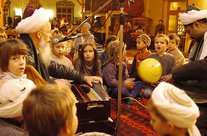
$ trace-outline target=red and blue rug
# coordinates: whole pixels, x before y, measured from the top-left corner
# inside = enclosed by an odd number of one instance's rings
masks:
[[[120,136],[157,136],[157,135],[150,125],[150,117],[146,108],[146,107],[142,106],[145,105],[146,105],[146,99],[142,99],[141,102],[143,105],[142,105],[139,103],[135,101],[134,100],[132,104],[127,104],[124,102],[122,102],[121,115],[120,132]],[[117,114],[117,102],[116,100],[112,100],[112,110],[111,115],[114,120],[116,120]]]

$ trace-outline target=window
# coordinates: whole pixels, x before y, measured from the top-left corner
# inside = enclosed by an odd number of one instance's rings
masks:
[[[71,23],[75,22],[74,21],[74,8],[75,4],[73,2],[67,1],[58,1],[56,4],[56,16],[60,19],[64,17],[66,18],[66,22]]]

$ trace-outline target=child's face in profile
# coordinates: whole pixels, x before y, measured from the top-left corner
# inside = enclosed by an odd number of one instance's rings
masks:
[[[175,39],[171,39],[173,40],[170,40],[168,46],[167,45],[168,50],[174,50],[177,46],[176,40]]]
[[[147,48],[147,46],[139,37],[136,41],[136,46],[138,51],[140,51]]]
[[[159,54],[165,53],[167,46],[167,41],[163,38],[165,37],[159,37],[155,39],[155,45],[154,43],[155,49],[155,51]]]
[[[85,47],[83,53],[84,58],[86,62],[89,62],[93,60],[94,58],[94,51],[93,47],[88,45],[88,46]]]
[[[66,51],[67,47],[66,49],[66,43],[64,42],[60,43],[59,43],[55,45],[54,44],[53,51],[54,55],[58,57],[59,58],[64,57],[65,53],[66,55]]]
[[[150,108],[149,113],[151,117],[150,124],[157,133],[161,136],[165,136],[169,135],[168,125],[167,121],[164,120],[157,116],[153,109],[151,109]]]
[[[26,65],[26,56],[24,55],[12,55],[14,56],[10,56],[9,61],[8,67],[8,71],[12,73],[17,76],[22,76],[24,73]]]

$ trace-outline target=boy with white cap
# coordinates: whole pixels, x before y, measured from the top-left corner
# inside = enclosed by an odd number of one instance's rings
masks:
[[[150,123],[153,127],[153,128],[159,135],[164,136],[168,135],[169,136],[201,136],[201,135],[198,129],[195,124],[197,119],[200,115],[199,110],[197,106],[193,100],[182,90],[168,83],[162,82],[154,89],[148,104],[149,112],[151,116],[151,120]]]

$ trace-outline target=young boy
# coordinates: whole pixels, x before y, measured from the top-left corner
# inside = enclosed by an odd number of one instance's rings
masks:
[[[55,85],[46,85],[32,90],[31,92],[25,100],[23,104],[23,108],[22,112],[24,119],[26,127],[28,130],[30,136],[55,136],[62,135],[73,136],[75,133],[77,129],[78,124],[78,120],[76,114],[77,109],[75,105],[77,101],[73,93],[69,89],[67,86],[63,87]]]
[[[182,90],[168,83],[162,82],[154,89],[148,104],[149,112],[151,119],[150,123],[155,131],[161,136],[201,136],[201,135],[198,129],[195,124],[197,119],[200,115],[199,110],[197,106],[191,98]]]
[[[155,52],[157,53],[153,53],[148,56],[148,58],[154,58],[156,59],[161,63],[162,67],[162,76],[165,76],[171,73],[175,66],[175,58],[170,54],[166,53],[167,46],[169,43],[169,37],[167,35],[163,34],[158,34],[155,38],[155,42],[154,47],[155,45]]]
[[[45,86],[34,88],[28,96],[23,103],[23,108],[22,112],[24,119],[25,124],[27,129],[30,136],[74,136],[76,132],[78,124],[78,119],[76,113],[77,113],[76,104],[77,101],[74,95],[70,89],[66,86],[50,85],[45,85]],[[80,135],[82,136],[108,136],[110,135],[104,133],[98,132],[91,132]]]
[[[63,65],[71,69],[74,69],[74,67],[71,61],[65,56],[67,53],[66,54],[67,50],[67,43],[66,41],[64,42],[57,43],[55,42],[59,40],[64,37],[61,35],[57,35],[53,37],[52,40],[52,53],[53,53],[51,57],[51,60]]]
[[[135,78],[137,80],[138,80],[137,71],[137,67],[140,62],[148,57],[149,53],[150,55],[151,53],[152,52],[147,49],[150,45],[151,44],[151,40],[149,36],[146,34],[142,34],[138,36],[136,40],[137,53],[135,54],[132,64],[131,69],[129,75],[130,73],[130,77]]]
[[[175,58],[176,63],[176,67],[178,67],[184,64],[185,60],[185,58],[181,51],[178,49],[179,43],[180,45],[180,40],[179,36],[175,34],[171,34],[170,36],[169,34],[169,39],[170,39],[167,49],[167,51],[165,52],[172,54]]]

